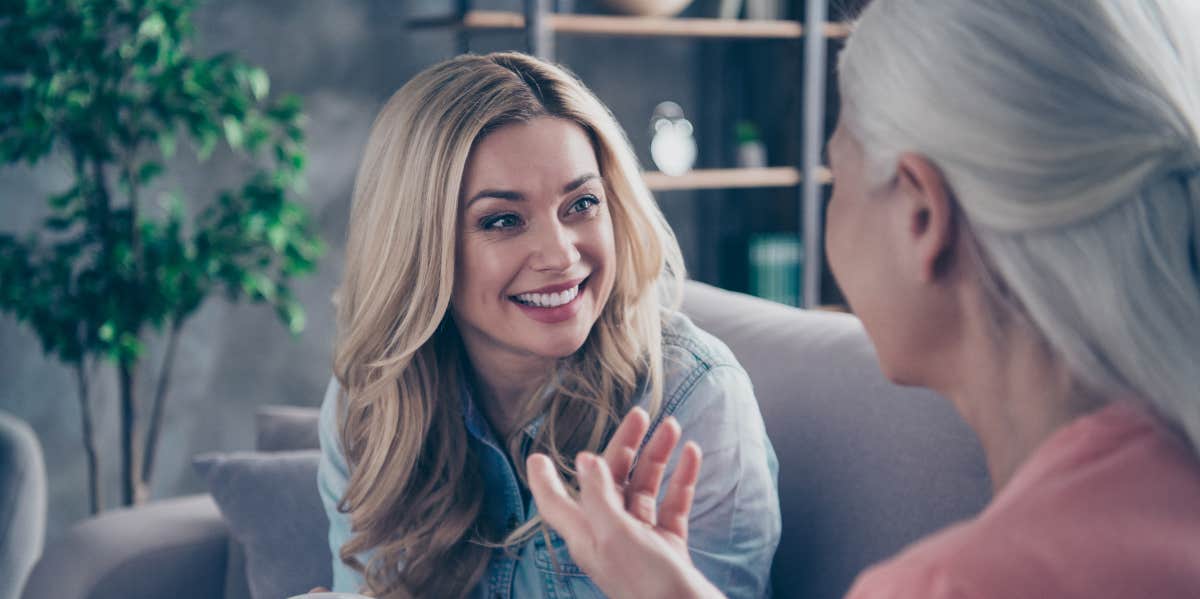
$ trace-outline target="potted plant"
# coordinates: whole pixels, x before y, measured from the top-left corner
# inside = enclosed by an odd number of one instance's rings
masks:
[[[269,304],[294,334],[304,329],[304,312],[289,286],[292,278],[312,272],[324,249],[303,206],[293,199],[302,190],[305,161],[303,116],[298,98],[270,96],[268,74],[227,54],[199,58],[191,49],[193,0],[28,0],[0,5],[0,164],[34,164],[52,157],[67,164],[71,184],[48,200],[49,215],[39,229],[21,237],[0,233],[0,309],[33,328],[44,350],[75,370],[89,471],[89,501],[93,514],[101,509],[90,385],[99,364],[115,368],[120,387],[121,502],[126,505],[143,500],[151,477],[177,343],[189,319],[212,295]],[[168,169],[179,148],[193,152],[202,162],[220,147],[241,158],[246,167],[244,184],[202,202],[173,190]],[[135,382],[146,361],[146,341],[153,335],[165,336],[165,350],[148,407],[135,391]]]

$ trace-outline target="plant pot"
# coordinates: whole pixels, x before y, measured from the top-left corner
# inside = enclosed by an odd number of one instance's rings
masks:
[[[614,11],[630,15],[641,16],[667,17],[676,15],[683,11],[693,0],[603,0],[603,4]]]

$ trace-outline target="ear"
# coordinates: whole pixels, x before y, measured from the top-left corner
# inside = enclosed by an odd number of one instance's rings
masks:
[[[920,281],[931,284],[945,274],[953,256],[957,232],[956,205],[948,185],[941,171],[927,157],[914,153],[905,153],[898,158],[896,183],[907,213],[907,235],[914,249]]]

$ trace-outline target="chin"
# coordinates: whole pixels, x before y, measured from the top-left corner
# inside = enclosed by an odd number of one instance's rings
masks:
[[[569,338],[555,339],[548,339],[544,338],[532,348],[532,352],[543,357],[558,359],[565,358],[577,352],[583,345],[586,340],[586,336],[582,337],[573,336]]]

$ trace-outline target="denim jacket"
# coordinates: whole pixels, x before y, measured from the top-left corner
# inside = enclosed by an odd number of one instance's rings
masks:
[[[669,415],[675,416],[682,428],[684,440],[695,440],[703,450],[704,458],[689,523],[689,550],[695,566],[730,598],[757,598],[769,595],[769,573],[781,530],[777,485],[777,460],[765,431],[750,380],[729,349],[722,342],[695,326],[687,317],[676,313],[664,323],[663,343],[664,377],[662,408],[652,425]],[[494,550],[486,572],[472,596],[491,599],[528,598],[598,598],[604,596],[572,560],[561,538],[552,532],[549,545],[540,533],[515,551]],[[523,487],[511,466],[502,443],[498,441],[479,408],[465,398],[464,425],[479,457],[485,488],[484,517],[492,520],[496,530],[511,530],[537,513],[536,504],[523,498]],[[330,382],[321,410],[320,435],[322,454],[318,475],[318,487],[330,522],[329,541],[333,556],[333,591],[356,592],[363,583],[362,577],[339,560],[339,549],[351,536],[349,515],[336,510],[348,482],[348,469],[338,441],[336,410],[338,391],[336,380]],[[676,467],[682,442],[666,468],[668,479]]]

